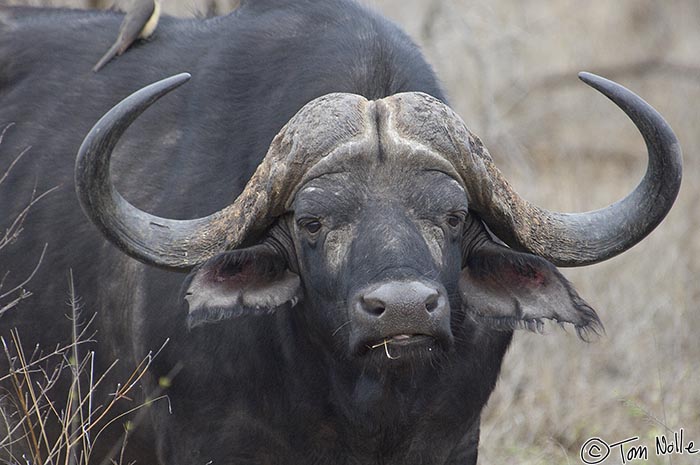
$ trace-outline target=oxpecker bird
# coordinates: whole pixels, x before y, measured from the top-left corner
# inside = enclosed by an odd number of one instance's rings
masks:
[[[155,30],[157,26],[160,14],[160,0],[132,0],[132,1],[120,26],[118,37],[114,43],[93,68],[94,73],[98,71],[116,55],[122,55],[131,45],[138,38],[145,39],[151,36]]]

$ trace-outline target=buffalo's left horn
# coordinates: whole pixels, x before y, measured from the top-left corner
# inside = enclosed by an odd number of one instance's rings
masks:
[[[158,217],[140,210],[125,200],[113,186],[110,176],[110,158],[113,150],[124,131],[147,108],[162,96],[183,84],[190,78],[189,74],[183,73],[152,84],[134,93],[120,102],[99,120],[84,139],[77,156],[75,176],[76,190],[83,210],[108,239],[129,255],[145,263],[168,269],[185,271],[223,251],[240,245],[245,240],[265,230],[274,219],[284,213],[286,201],[294,192],[305,173],[322,158],[338,150],[343,150],[343,143],[374,137],[375,132],[367,131],[374,121],[368,119],[366,107],[370,103],[360,96],[347,94],[329,94],[319,98],[304,106],[274,138],[266,155],[242,192],[231,205],[206,217],[189,220],[175,220]]]
[[[488,173],[489,185],[487,195],[480,196],[478,210],[488,225],[510,246],[542,256],[558,266],[580,266],[600,262],[627,250],[645,237],[661,222],[672,206],[680,188],[682,172],[682,158],[680,145],[673,131],[661,115],[645,101],[621,85],[590,73],[579,73],[580,79],[606,96],[625,112],[639,130],[647,146],[648,166],[644,177],[635,189],[624,198],[609,206],[598,210],[584,213],[561,213],[547,211],[522,199],[505,180],[497,169],[487,159],[484,168]]]

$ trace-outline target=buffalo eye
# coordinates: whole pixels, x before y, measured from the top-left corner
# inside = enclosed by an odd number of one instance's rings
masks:
[[[464,220],[464,215],[456,213],[452,213],[454,214],[449,214],[447,217],[447,222],[450,227],[455,228],[459,227],[462,223]]]
[[[313,235],[317,233],[321,230],[322,225],[320,221],[313,219],[315,220],[308,220],[300,222],[300,225],[304,230]]]
[[[309,233],[314,234],[318,232],[321,228],[321,223],[318,221],[314,221],[307,223],[305,226],[305,228]]]

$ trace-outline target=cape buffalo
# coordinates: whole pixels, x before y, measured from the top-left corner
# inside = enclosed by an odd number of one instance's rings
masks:
[[[2,268],[18,279],[31,275],[46,243],[46,252],[30,283],[34,295],[8,310],[0,320],[4,337],[16,327],[28,354],[37,343],[46,350],[71,339],[71,322],[65,318],[66,277],[71,269],[85,317],[96,311],[94,342],[78,346],[80,353],[96,350],[94,371],[99,374],[120,359],[96,394],[110,395],[146,354],[170,340],[120,407],[125,412],[163,388],[168,400],[152,404],[130,436],[123,460],[149,464],[476,464],[481,412],[494,386],[514,329],[538,329],[546,319],[573,326],[581,337],[602,328],[596,313],[554,267],[596,263],[629,249],[658,225],[674,203],[681,179],[680,147],[671,129],[656,111],[627,89],[597,76],[582,73],[581,78],[619,106],[638,127],[648,147],[649,169],[633,193],[607,208],[577,215],[546,211],[521,199],[496,167],[484,145],[449,107],[434,73],[412,41],[393,24],[350,0],[249,0],[227,17],[191,20],[163,17],[152,40],[135,46],[94,74],[91,68],[112,43],[123,16],[113,12],[0,8],[0,125],[6,129],[0,148],[3,169],[16,160],[0,188],[0,216],[14,218],[40,193],[55,188],[32,206],[17,240],[2,250]],[[123,419],[94,443],[93,463],[114,455],[111,445],[122,432]],[[18,444],[2,453],[22,456]]]

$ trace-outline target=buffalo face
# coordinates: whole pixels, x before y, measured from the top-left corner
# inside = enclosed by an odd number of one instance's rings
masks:
[[[362,163],[355,171],[325,174],[310,181],[298,192],[293,204],[293,234],[304,290],[306,312],[322,321],[320,338],[347,356],[355,357],[374,352],[385,358],[407,358],[405,354],[449,349],[452,343],[451,308],[460,308],[457,297],[461,258],[461,230],[468,211],[466,194],[459,184],[444,173],[403,168],[390,163]]]

